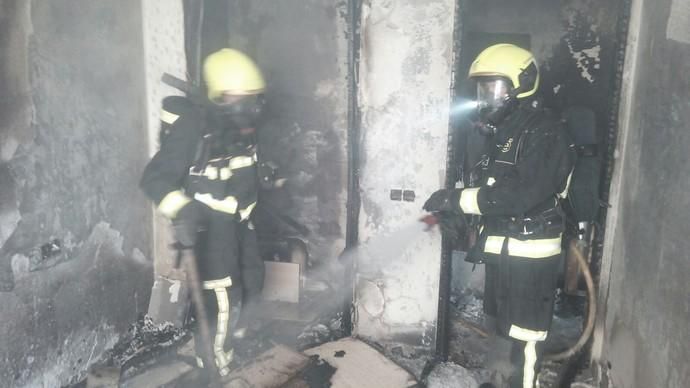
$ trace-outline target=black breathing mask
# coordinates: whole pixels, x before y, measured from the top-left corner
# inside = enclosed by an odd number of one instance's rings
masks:
[[[255,127],[262,115],[265,104],[265,100],[263,95],[253,95],[249,96],[245,96],[238,100],[231,103],[213,103],[212,109],[216,117],[224,127],[234,129],[240,131],[251,129]]]

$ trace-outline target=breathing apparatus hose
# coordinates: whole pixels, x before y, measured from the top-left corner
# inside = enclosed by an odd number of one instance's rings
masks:
[[[580,337],[576,343],[568,349],[562,352],[553,354],[546,355],[545,359],[549,361],[560,361],[565,360],[573,356],[579,352],[589,340],[593,332],[595,317],[597,309],[596,302],[596,295],[594,283],[587,261],[581,249],[578,247],[577,240],[573,239],[570,243],[570,249],[574,254],[577,261],[582,271],[585,281],[587,289],[587,298],[588,308],[586,324]]]

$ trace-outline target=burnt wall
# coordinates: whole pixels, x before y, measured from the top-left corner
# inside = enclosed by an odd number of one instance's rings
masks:
[[[596,111],[601,126],[605,126],[610,106],[610,85],[615,70],[613,66],[615,57],[614,43],[617,25],[619,0],[596,1],[590,0],[520,0],[507,2],[499,0],[478,1],[466,0],[466,16],[464,34],[467,40],[482,34],[489,34],[494,36],[483,37],[487,44],[499,43],[491,39],[517,39],[516,44],[529,46],[539,62],[542,77],[541,92],[547,104],[558,109],[574,105],[584,105]],[[464,79],[469,65],[476,53],[465,50],[466,67],[460,77]],[[464,45],[467,50],[474,51],[472,45]]]
[[[147,157],[147,143],[140,2],[135,0],[112,2],[95,2],[84,0],[34,1],[2,0],[0,6],[0,87],[3,91],[0,101],[0,134],[2,154],[0,165],[0,347],[0,386],[63,386],[80,374],[106,350],[139,314],[146,311],[152,279],[152,265],[150,261],[151,224],[150,207],[137,188],[137,180]]]
[[[244,50],[258,62],[267,80],[267,117],[259,132],[262,159],[275,161],[288,181],[286,188],[277,192],[264,194],[263,201],[275,207],[276,211],[291,217],[311,230],[307,240],[309,252],[314,262],[338,257],[345,245],[347,185],[347,75],[346,2],[315,0],[296,2],[278,2],[270,0],[231,0],[229,10],[229,46]],[[267,223],[282,228],[277,232],[286,235],[299,235],[295,230],[274,219]],[[265,230],[266,222],[259,226],[259,231]]]
[[[605,317],[598,330],[603,336],[602,364],[612,368],[607,373],[615,387],[686,387],[690,379],[690,367],[687,362],[690,357],[687,335],[690,331],[690,242],[687,237],[690,226],[690,214],[687,210],[690,205],[690,159],[687,154],[690,146],[690,81],[686,75],[690,70],[690,10],[686,1],[657,0],[633,1],[628,50],[626,60],[620,136],[612,199],[613,205],[607,231],[605,269],[610,268],[610,282],[602,282],[600,293],[607,295]]]

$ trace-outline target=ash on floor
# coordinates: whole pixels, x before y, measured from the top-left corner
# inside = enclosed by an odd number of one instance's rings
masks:
[[[454,291],[451,297],[451,317],[449,345],[449,361],[466,369],[479,382],[488,381],[491,373],[486,367],[487,355],[489,351],[489,333],[484,329],[483,324],[484,319],[481,295],[473,290]],[[566,349],[577,341],[582,330],[584,305],[581,298],[558,295],[552,326],[545,347],[547,354],[558,352]],[[577,374],[571,386],[584,388],[592,384],[593,379],[587,373],[585,356],[574,364],[559,362],[546,362],[543,367],[540,376],[541,387],[552,388],[561,386],[566,369],[570,374],[574,367]],[[441,370],[441,375],[445,372],[453,371],[451,369]],[[444,381],[436,379],[435,382]]]

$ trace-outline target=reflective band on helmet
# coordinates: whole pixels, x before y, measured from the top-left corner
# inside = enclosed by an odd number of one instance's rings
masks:
[[[174,218],[181,209],[192,200],[184,194],[181,190],[177,190],[169,193],[161,200],[157,208],[162,214],[169,218]]]
[[[244,220],[248,218],[251,214],[256,205],[256,202],[255,202],[251,204],[244,209],[240,210],[240,212],[239,212],[241,220]]]
[[[534,384],[535,376],[535,368],[537,360],[536,345],[536,341],[528,341],[525,346],[524,353],[523,385],[523,388],[533,388]]]
[[[170,112],[166,110],[162,109],[160,114],[160,118],[163,122],[171,125],[175,123],[180,116],[176,114]]]
[[[509,332],[510,337],[518,340],[527,342],[530,341],[542,341],[546,340],[548,333],[547,331],[536,331],[520,327],[516,325],[511,325]]]
[[[230,159],[229,164],[229,168],[232,170],[238,169],[251,166],[255,164],[256,162],[256,158],[252,156],[237,156],[239,157],[234,157]]]
[[[459,203],[460,207],[465,214],[472,214],[481,215],[477,199],[479,188],[469,188],[462,191]]]
[[[214,210],[230,214],[234,214],[237,212],[238,202],[236,198],[232,196],[229,196],[222,200],[215,199],[212,195],[207,193],[205,194],[196,193],[194,196],[195,199],[205,204]]]
[[[529,258],[547,258],[561,253],[561,237],[547,239],[521,240],[509,238],[508,243],[508,255],[513,256]],[[484,252],[500,255],[502,252],[502,248],[506,237],[502,236],[488,236],[485,245]]]

